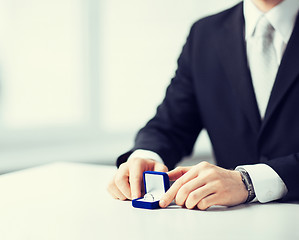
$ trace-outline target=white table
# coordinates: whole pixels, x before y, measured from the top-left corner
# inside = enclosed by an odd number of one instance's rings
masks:
[[[57,240],[84,240],[107,239],[186,239],[239,239],[259,239],[288,240],[299,239],[299,203],[275,203],[242,205],[230,208],[215,207],[205,211],[189,210],[173,205],[166,209],[152,210],[136,209],[132,207],[130,201],[124,202],[112,199],[106,191],[107,184],[115,171],[114,167],[66,163],[57,163],[0,176],[0,240],[42,240],[46,239]]]

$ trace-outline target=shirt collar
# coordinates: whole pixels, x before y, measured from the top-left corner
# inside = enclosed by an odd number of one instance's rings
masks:
[[[299,0],[284,0],[278,5],[273,8],[269,11],[265,13],[258,9],[252,1],[253,0],[244,0],[244,7],[245,29],[245,38],[246,40],[253,35],[256,25],[259,20],[264,14],[268,20],[274,28],[276,32],[280,34],[284,42],[287,43],[292,33],[297,15],[299,10]]]

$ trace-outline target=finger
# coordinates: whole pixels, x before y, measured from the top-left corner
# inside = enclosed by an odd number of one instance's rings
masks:
[[[113,199],[120,199],[118,197],[108,190]]]
[[[159,203],[160,207],[165,208],[163,207],[167,207],[174,199],[178,191],[184,184],[193,179],[197,176],[197,174],[196,169],[192,169],[178,179],[169,189],[162,197]]]
[[[125,200],[127,199],[124,194],[123,195],[119,189],[118,189],[114,183],[115,182],[111,183],[107,189],[109,193],[110,193],[113,198],[121,200]]]
[[[215,189],[214,189],[207,184],[191,192],[188,196],[185,202],[185,204],[186,208],[191,209],[192,209],[203,199],[210,195],[215,193]]]
[[[168,169],[164,164],[160,163],[157,162],[156,164],[155,162],[154,171],[164,172],[167,172],[168,170]]]
[[[200,177],[195,177],[195,178],[184,184],[178,191],[175,198],[176,204],[182,206],[184,205],[189,195],[197,189],[202,187],[205,183]]]
[[[111,181],[107,187],[107,190],[112,197],[116,199],[118,199],[114,193],[114,186],[113,188],[114,183],[114,179],[113,177],[113,181]]]
[[[115,184],[116,186],[120,191],[127,199],[131,199],[131,194],[129,180],[128,171],[127,166],[126,168],[123,164],[121,165],[120,166],[118,172],[116,175],[115,180]]]
[[[214,205],[218,205],[217,204],[218,197],[216,193],[214,194],[208,195],[208,196],[204,198],[197,204],[197,208],[201,210],[205,210]]]
[[[167,173],[169,177],[170,181],[174,181],[181,177],[182,176],[192,168],[190,167],[178,167],[174,169],[175,170],[170,171]]]
[[[141,197],[141,191],[143,179],[143,170],[141,166],[142,165],[136,164],[131,167],[129,174],[129,180],[130,184],[131,192],[132,199],[135,199]]]

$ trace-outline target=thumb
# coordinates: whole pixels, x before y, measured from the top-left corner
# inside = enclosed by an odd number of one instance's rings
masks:
[[[161,163],[157,162],[156,162],[154,166],[154,171],[165,172],[169,171],[168,170],[167,166]]]
[[[169,177],[170,182],[171,181],[174,181],[181,177],[182,176],[192,168],[190,167],[178,167],[172,170],[167,173]]]

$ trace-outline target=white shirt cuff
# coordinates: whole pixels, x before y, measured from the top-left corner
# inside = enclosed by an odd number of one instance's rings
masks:
[[[281,198],[286,195],[287,191],[288,191],[285,184],[277,173],[269,166],[265,164],[257,164],[253,165],[244,165],[236,167],[236,171],[239,168],[244,168],[248,173],[250,177],[255,191],[256,197],[256,198],[259,202],[264,203],[280,199]]]
[[[134,158],[138,158],[151,159],[161,163],[163,163],[163,161],[161,157],[156,153],[152,151],[140,149],[135,150],[129,157],[128,160]]]

